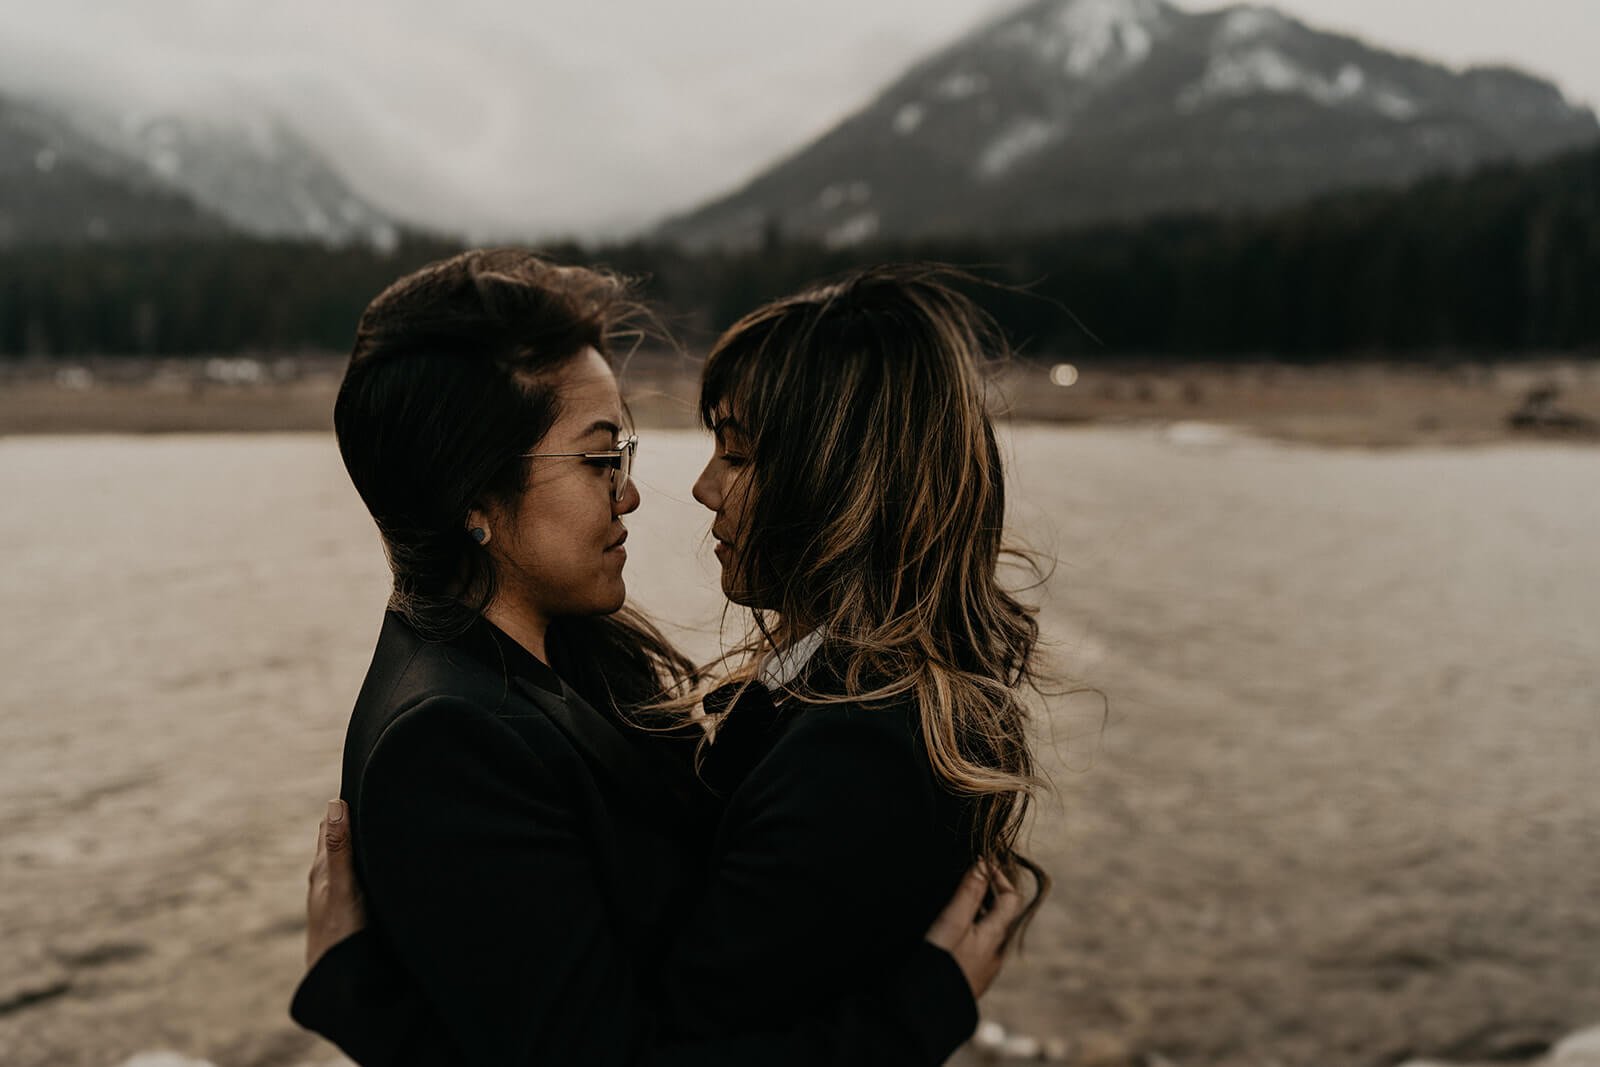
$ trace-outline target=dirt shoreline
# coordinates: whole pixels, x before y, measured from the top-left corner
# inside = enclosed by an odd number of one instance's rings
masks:
[[[1600,440],[1600,363],[1599,359],[1471,363],[1442,366],[1374,363],[1304,366],[1268,363],[1175,365],[1126,361],[1082,365],[1019,361],[997,378],[996,408],[1014,421],[1054,424],[1218,424],[1274,439],[1316,445],[1363,447],[1460,446],[1519,440]],[[343,361],[328,355],[178,361],[110,359],[72,363],[20,363],[0,368],[0,434],[49,434],[328,431]],[[697,365],[687,357],[648,355],[633,359],[624,372],[624,386],[639,426],[659,429],[693,428]],[[1554,411],[1570,415],[1587,429],[1550,424],[1517,429],[1509,419],[1543,389]]]

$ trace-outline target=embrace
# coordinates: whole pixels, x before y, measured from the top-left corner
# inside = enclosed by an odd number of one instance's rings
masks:
[[[341,795],[321,828],[309,895],[308,965],[291,1013],[366,1067],[397,1065],[938,1064],[968,1038],[1006,947],[1048,888],[1048,878],[1016,849],[1034,779],[1022,690],[1032,682],[1038,628],[1032,611],[1000,586],[1005,494],[1001,455],[985,404],[983,366],[1005,350],[995,326],[935,268],[876,268],[754,309],[718,339],[704,366],[698,410],[715,448],[692,493],[709,511],[724,595],[752,620],[742,644],[711,667],[696,667],[625,601],[626,517],[641,501],[630,476],[637,443],[609,359],[609,342],[639,309],[625,280],[499,249],[464,253],[397,280],[365,309],[335,408],[335,429],[347,472],[377,524],[393,574],[393,593],[346,738]]]

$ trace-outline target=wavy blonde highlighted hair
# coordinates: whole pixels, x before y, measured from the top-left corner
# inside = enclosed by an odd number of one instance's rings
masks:
[[[993,321],[952,285],[965,276],[935,266],[893,266],[860,271],[832,284],[771,302],[740,319],[714,345],[703,374],[699,413],[709,429],[731,415],[749,444],[740,490],[747,494],[735,582],[754,615],[754,629],[726,658],[745,663],[732,677],[750,678],[760,657],[820,627],[843,685],[819,692],[830,672],[814,672],[802,683],[801,698],[818,703],[881,702],[911,696],[920,708],[922,736],[935,773],[948,790],[976,801],[974,853],[1031,872],[1038,886],[1029,914],[1049,887],[1046,874],[1017,850],[1036,777],[1021,689],[1034,685],[1038,625],[1033,611],[1002,587],[996,570],[1009,549],[1003,537],[1005,494],[1002,460],[986,405],[985,366],[1005,358],[1008,348]]]

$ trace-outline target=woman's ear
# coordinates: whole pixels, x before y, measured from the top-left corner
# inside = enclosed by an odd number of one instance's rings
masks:
[[[467,516],[466,529],[468,535],[477,545],[486,546],[492,538],[492,528],[488,514],[484,509],[475,507],[470,509]]]

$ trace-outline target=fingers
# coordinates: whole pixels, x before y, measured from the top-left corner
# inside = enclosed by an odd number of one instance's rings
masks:
[[[946,949],[953,947],[971,930],[989,887],[989,867],[981,860],[968,870],[949,901],[927,932],[926,939]]]
[[[360,892],[356,883],[351,846],[351,828],[347,805],[341,800],[333,800],[329,802],[323,838],[325,847],[324,859],[327,880],[331,891],[337,895],[349,895],[359,900]]]
[[[347,807],[342,800],[329,800],[326,813],[319,823],[313,861],[307,877],[313,885],[319,881],[351,881],[351,872],[349,860],[350,826]]]
[[[323,822],[323,838],[327,852],[331,854],[347,850],[349,845],[349,821],[347,817],[347,807],[343,801],[335,799],[328,802],[328,810]]]
[[[326,868],[326,844],[327,826],[325,817],[319,824],[317,832],[313,860],[308,872],[308,880],[314,884],[317,880],[320,872]]]
[[[1024,896],[996,865],[993,869],[994,898],[990,908],[976,924],[976,932],[986,945],[992,945],[995,952],[1003,951],[1009,939],[1014,925],[1025,909],[1026,902]]]

